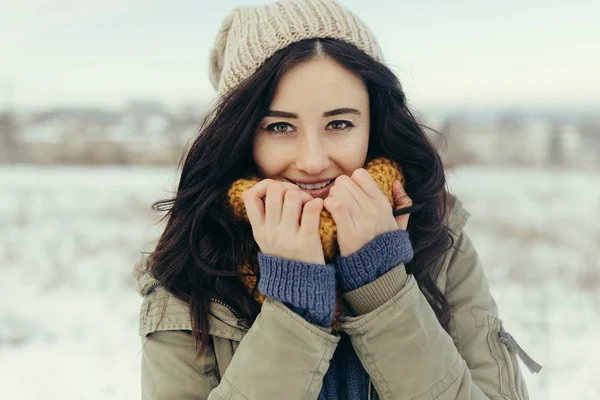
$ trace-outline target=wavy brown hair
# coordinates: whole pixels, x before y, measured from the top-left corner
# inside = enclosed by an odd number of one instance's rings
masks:
[[[442,326],[447,330],[450,317],[447,299],[435,283],[444,254],[453,244],[447,228],[447,195],[444,169],[441,159],[425,132],[428,128],[418,122],[410,111],[399,80],[389,68],[351,44],[333,39],[310,39],[294,43],[274,54],[251,76],[232,91],[218,100],[204,118],[196,139],[183,159],[180,181],[174,198],[154,203],[154,209],[165,212],[166,227],[159,240],[155,251],[150,255],[149,272],[172,294],[189,304],[194,337],[200,357],[208,342],[208,317],[211,298],[221,300],[236,310],[239,316],[252,323],[260,311],[260,306],[242,283],[238,267],[259,250],[253,238],[250,225],[237,222],[225,204],[228,189],[234,180],[258,173],[252,157],[252,145],[255,129],[266,113],[273,99],[278,82],[289,68],[317,57],[329,57],[362,78],[369,94],[371,121],[367,162],[380,156],[395,160],[404,170],[406,193],[422,208],[411,215],[407,229],[414,249],[414,257],[406,266],[407,272],[414,276]],[[253,267],[257,277],[260,273],[254,261]]]

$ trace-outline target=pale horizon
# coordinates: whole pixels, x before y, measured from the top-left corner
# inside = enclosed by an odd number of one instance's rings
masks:
[[[596,48],[600,42],[600,30],[595,26],[600,17],[600,2],[559,0],[551,3],[535,1],[478,2],[467,0],[456,2],[432,1],[410,2],[339,0],[366,22],[380,43],[387,63],[399,77],[410,103],[419,108],[467,108],[504,107],[593,109],[600,106],[600,55]],[[176,6],[164,0],[107,0],[102,3],[67,0],[4,0],[0,6],[0,106],[18,109],[61,107],[119,107],[131,100],[156,100],[173,107],[186,103],[204,103],[216,95],[208,79],[208,54],[222,19],[235,7],[264,4],[269,1],[243,1],[223,0],[206,6],[206,2],[180,0]]]

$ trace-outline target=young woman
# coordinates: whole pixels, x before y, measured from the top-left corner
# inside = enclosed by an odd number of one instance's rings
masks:
[[[155,251],[144,260],[138,276],[139,291],[144,297],[140,317],[142,341],[142,389],[143,399],[528,399],[516,356],[520,355],[533,370],[539,368],[504,330],[474,247],[463,229],[469,214],[447,190],[442,162],[421,126],[408,109],[406,97],[396,76],[385,66],[379,45],[361,20],[333,0],[287,0],[259,7],[234,9],[223,22],[211,53],[211,79],[219,95],[185,158],[176,198],[157,203],[157,209],[168,209],[167,224]],[[402,176],[393,182],[391,198],[376,179],[381,164]],[[325,252],[324,237],[334,231],[337,253]],[[335,225],[323,225],[329,215]],[[239,182],[251,182],[241,191]],[[383,160],[376,169],[365,169]]]

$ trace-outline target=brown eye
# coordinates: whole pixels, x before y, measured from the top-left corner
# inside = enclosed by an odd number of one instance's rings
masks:
[[[276,132],[283,133],[287,132],[288,125],[276,125],[275,130]],[[277,129],[277,128],[281,128],[282,129]]]
[[[275,123],[266,127],[266,130],[276,135],[283,135],[288,134],[292,131],[291,130],[287,128],[291,128],[289,124],[283,123]]]
[[[330,126],[334,129],[332,130],[341,131],[351,128],[349,127],[353,127],[353,125],[351,122],[347,121],[332,121],[330,124]]]

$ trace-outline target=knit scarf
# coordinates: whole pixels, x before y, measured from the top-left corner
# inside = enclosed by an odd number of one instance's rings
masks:
[[[405,184],[401,168],[393,161],[386,158],[378,158],[366,164],[365,168],[375,180],[388,199],[393,210],[395,206],[392,191],[392,185],[395,180],[400,180],[401,184]],[[324,208],[321,212],[319,230],[325,261],[327,263],[332,263],[339,254],[339,249],[337,241],[337,229],[331,214]],[[261,180],[259,177],[253,176],[252,177],[239,179],[232,184],[228,192],[228,204],[236,219],[241,222],[249,223],[242,197],[243,193]],[[256,273],[258,266],[256,255],[247,255],[248,262],[239,266],[238,270],[246,274],[241,278],[253,298],[261,304],[264,302],[265,296],[259,292],[257,286],[258,282]],[[337,331],[340,327],[338,319],[341,313],[341,286],[337,288],[337,306],[332,325],[332,330]],[[255,265],[255,269],[251,268],[251,264]]]

